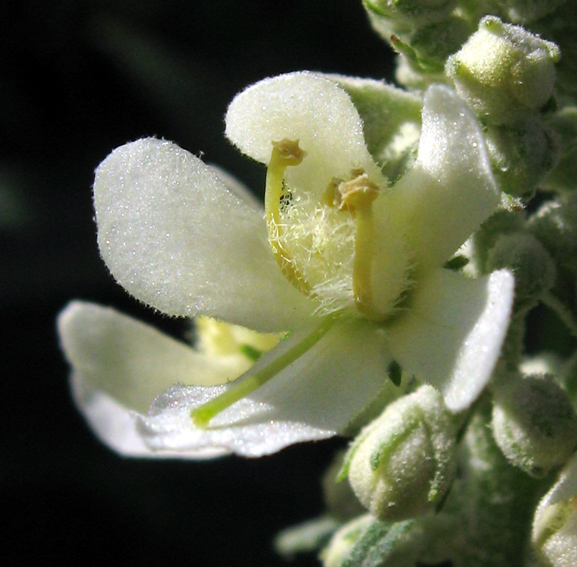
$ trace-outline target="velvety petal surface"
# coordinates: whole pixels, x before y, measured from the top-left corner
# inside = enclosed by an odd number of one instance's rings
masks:
[[[275,262],[269,246],[262,212],[255,208],[249,198],[240,198],[227,189],[225,180],[199,159],[172,143],[155,139],[143,139],[125,145],[112,152],[97,169],[94,187],[94,199],[98,228],[98,240],[102,256],[117,281],[135,297],[167,314],[181,316],[206,315],[262,331],[282,331],[299,325],[312,311],[313,305],[286,281]],[[237,194],[242,188],[235,186]]]
[[[469,279],[456,272],[440,269],[432,273],[415,291],[408,308],[387,330],[392,354],[406,372],[412,373],[425,382],[429,383],[441,391],[449,410],[456,412],[466,409],[478,396],[489,380],[501,351],[501,347],[507,330],[513,300],[514,280],[510,272],[502,270],[476,280]]]
[[[152,327],[109,308],[77,301],[70,304],[58,318],[58,330],[62,347],[73,370],[71,381],[75,401],[91,426],[105,443],[122,453],[130,455],[149,453],[135,429],[134,412],[146,412],[157,395],[176,383],[193,383],[207,386],[225,383],[238,377],[252,365],[252,361],[241,355],[210,357],[199,354],[190,347],[163,334]]]
[[[310,72],[298,72],[266,79],[251,86],[236,96],[230,105],[226,117],[226,135],[243,153],[264,164],[268,164],[271,156],[272,142],[286,139],[299,141],[299,146],[307,153],[299,167],[288,167],[285,178],[291,185],[320,194],[334,178],[349,179],[352,169],[364,169],[377,183],[383,180],[367,148],[363,133],[363,123],[348,94],[332,81]]]
[[[383,200],[381,206],[392,208],[389,213],[400,230],[404,232],[407,242],[414,252],[417,269],[424,272],[432,268],[442,266],[450,257],[497,207],[500,197],[491,169],[490,162],[482,131],[476,119],[463,101],[450,88],[439,85],[432,85],[425,94],[422,116],[422,128],[416,164],[393,187],[394,198],[390,202]]]
[[[317,344],[258,389],[214,417],[206,430],[193,426],[190,411],[235,385],[210,388],[175,386],[157,398],[147,417],[140,418],[140,433],[151,448],[164,452],[175,452],[192,458],[205,456],[206,451],[213,453],[216,449],[249,457],[256,457],[274,452],[297,442],[327,438],[346,430],[352,421],[386,388],[395,388],[387,378],[387,369],[390,359],[382,331],[364,322],[337,323]],[[292,334],[275,348],[263,356],[247,375],[251,374],[268,365],[307,336],[311,329],[305,328]]]

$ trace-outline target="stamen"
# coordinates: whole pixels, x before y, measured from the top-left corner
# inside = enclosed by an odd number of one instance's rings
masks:
[[[284,195],[284,188],[283,183],[285,171],[288,166],[295,166],[300,164],[305,156],[305,152],[299,148],[298,141],[284,139],[279,142],[272,142],[273,148],[267,172],[265,198],[265,215],[270,245],[273,251],[276,260],[283,274],[293,286],[306,295],[310,293],[311,287],[299,270],[292,256],[282,240],[283,234],[283,227],[280,216],[280,210],[281,200]]]
[[[312,348],[332,327],[335,321],[335,317],[327,317],[322,320],[321,324],[301,341],[260,370],[232,387],[220,395],[191,411],[191,417],[196,427],[205,428],[212,418],[252,392],[267,382]]]
[[[342,210],[348,209],[354,217],[356,222],[355,249],[353,264],[353,291],[357,308],[364,316],[373,321],[383,321],[386,317],[375,308],[372,297],[372,271],[375,235],[372,208],[372,204],[379,195],[379,187],[370,181],[365,173],[355,172],[357,176],[348,182],[344,182],[339,185],[339,191],[341,195],[341,202],[339,206]]]

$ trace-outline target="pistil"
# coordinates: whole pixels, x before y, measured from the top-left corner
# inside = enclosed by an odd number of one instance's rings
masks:
[[[191,413],[192,420],[197,427],[203,428],[207,427],[211,419],[267,382],[311,349],[333,326],[335,318],[327,317],[322,320],[321,324],[303,339],[284,353],[256,372],[231,387],[223,393],[195,409]]]

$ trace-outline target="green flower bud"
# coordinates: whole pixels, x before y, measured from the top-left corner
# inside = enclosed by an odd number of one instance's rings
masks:
[[[477,266],[480,273],[489,273],[491,270],[487,267],[488,257],[491,250],[502,235],[524,230],[525,224],[525,218],[524,211],[518,211],[512,212],[508,210],[499,210],[485,221],[478,232],[473,235],[472,242],[472,259]]]
[[[381,416],[362,431],[349,450],[344,470],[356,495],[364,506],[375,516],[383,520],[398,521],[426,513],[442,501],[454,476],[456,426],[454,417],[444,406],[441,394],[430,386],[422,386],[416,391],[390,404]]]
[[[471,24],[466,20],[457,16],[451,16],[441,22],[432,24],[416,30],[411,39],[410,44],[414,51],[419,67],[424,68],[426,70],[440,73],[443,71],[447,58],[458,50],[472,33]]]
[[[343,482],[339,482],[339,474],[343,466],[344,452],[339,452],[333,460],[330,466],[322,477],[323,494],[327,510],[332,517],[341,520],[346,520],[360,515],[365,511],[354,494],[349,483]]]
[[[450,15],[457,3],[457,0],[364,0],[364,4],[370,15],[378,19],[385,19],[391,21],[394,29],[398,34],[406,29],[417,28],[441,21]]]
[[[577,276],[577,193],[572,193],[554,201],[545,203],[529,220],[528,227],[532,234],[536,236],[555,260],[560,276],[564,277],[564,283],[570,286]]]
[[[526,24],[542,18],[552,13],[567,0],[508,0],[503,3],[502,11],[506,19],[514,23]]]
[[[548,121],[548,125],[559,138],[560,154],[558,162],[541,183],[544,188],[559,191],[573,191],[577,190],[577,107],[569,107],[562,110]]]
[[[321,553],[321,557],[324,567],[340,567],[349,555],[352,549],[358,540],[369,526],[374,522],[374,518],[369,514],[365,514],[346,524],[335,533],[327,546]]]
[[[558,146],[550,132],[538,117],[531,117],[511,124],[498,126],[489,126],[486,131],[485,137],[491,160],[492,169],[501,189],[507,193],[527,199],[531,197],[537,185],[547,172],[551,171],[557,160]]]
[[[524,233],[510,233],[500,237],[489,253],[487,265],[488,271],[492,271],[503,268],[507,268],[513,272],[515,279],[515,312],[524,312],[535,306],[541,297],[554,285],[556,277],[556,270],[554,261],[539,240],[530,234]]]
[[[555,63],[559,60],[560,54],[559,48],[553,43],[546,41],[518,26],[502,23],[497,17],[487,16],[481,20],[478,31],[472,35],[459,52],[448,58],[445,72],[454,81],[458,93],[485,122],[491,124],[509,124],[538,111],[544,107],[551,98],[555,81]]]
[[[540,376],[533,375],[522,378],[511,378],[504,383],[495,386],[492,425],[493,434],[497,444],[510,462],[532,476],[541,478],[552,469],[563,464],[569,457],[577,445],[577,416],[565,391],[561,389],[550,375]]]
[[[554,567],[574,567],[577,563],[577,453],[571,459],[562,470],[557,481],[540,502],[535,513],[532,532],[532,544],[543,564]]]

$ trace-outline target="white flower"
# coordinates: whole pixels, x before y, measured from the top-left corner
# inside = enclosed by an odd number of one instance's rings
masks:
[[[308,73],[295,73],[261,81],[234,98],[226,117],[226,135],[242,152],[268,166],[264,215],[245,190],[173,143],[151,139],[138,140],[115,150],[97,169],[94,193],[100,251],[115,278],[135,297],[165,313],[180,316],[208,316],[263,333],[290,333],[234,382],[226,383],[243,372],[241,339],[224,355],[194,350],[109,309],[74,302],[61,316],[59,324],[63,347],[73,367],[73,382],[79,406],[103,440],[125,454],[169,454],[196,458],[231,452],[253,457],[270,453],[296,442],[329,437],[345,431],[390,385],[387,371],[392,362],[439,389],[450,411],[466,410],[486,385],[494,368],[508,324],[513,294],[513,277],[505,270],[472,281],[442,266],[497,207],[499,199],[480,127],[463,102],[448,88],[434,85],[425,95],[418,158],[412,169],[390,187],[365,146],[361,119],[347,94],[327,78]],[[237,357],[228,367],[222,356]]]

